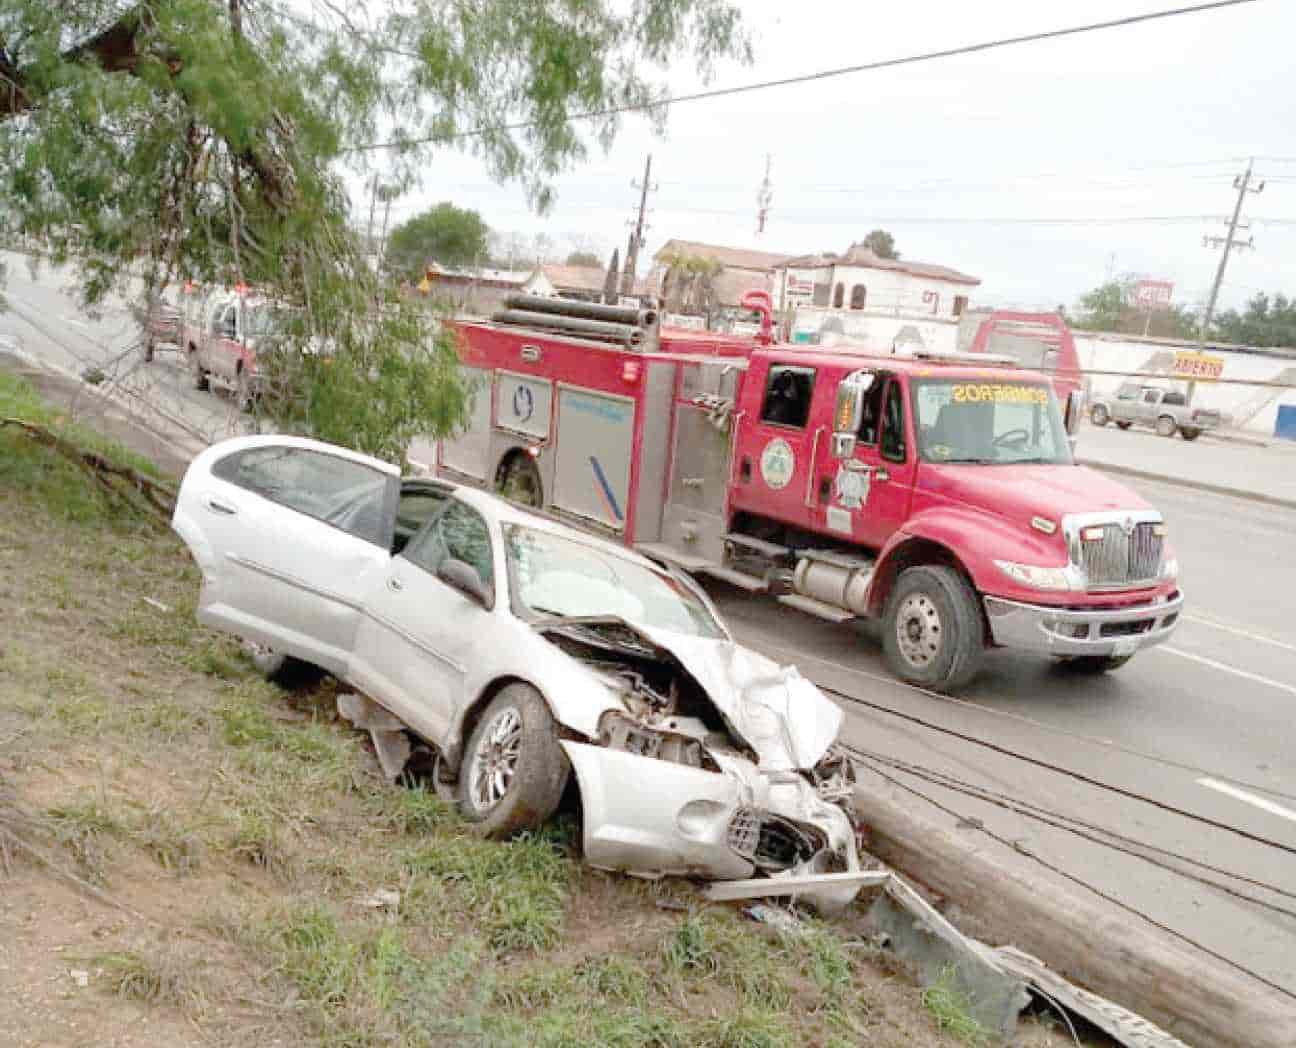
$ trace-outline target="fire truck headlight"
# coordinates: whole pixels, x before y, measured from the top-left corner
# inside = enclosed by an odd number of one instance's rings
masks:
[[[1179,573],[1179,564],[1176,556],[1170,554],[1165,557],[1162,564],[1160,575],[1161,579],[1166,580],[1176,580]]]
[[[996,566],[1009,577],[1020,584],[1041,590],[1067,590],[1073,587],[1065,567],[1046,567],[995,560]]]

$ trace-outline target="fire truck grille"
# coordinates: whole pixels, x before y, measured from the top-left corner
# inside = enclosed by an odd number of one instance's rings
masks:
[[[1156,532],[1160,525],[1150,522],[1137,523],[1129,532],[1118,522],[1101,525],[1103,534],[1101,539],[1080,542],[1081,564],[1090,587],[1107,587],[1152,582],[1158,578],[1161,567],[1163,537]]]

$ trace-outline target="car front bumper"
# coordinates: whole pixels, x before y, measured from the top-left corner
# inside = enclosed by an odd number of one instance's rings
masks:
[[[1088,656],[1113,657],[1127,656],[1168,639],[1178,624],[1184,601],[1183,594],[1177,590],[1169,599],[1115,609],[1062,608],[1030,604],[989,596],[983,598],[993,641],[998,646],[1064,657]]]

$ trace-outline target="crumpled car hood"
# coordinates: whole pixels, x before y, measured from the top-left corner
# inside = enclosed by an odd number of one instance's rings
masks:
[[[736,734],[757,753],[763,771],[809,770],[822,758],[837,737],[843,718],[843,712],[793,667],[780,667],[777,663],[731,641],[689,636],[660,630],[636,623],[626,624],[676,657],[706,692]]]

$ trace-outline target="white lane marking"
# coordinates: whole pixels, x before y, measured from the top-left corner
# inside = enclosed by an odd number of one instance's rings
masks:
[[[1176,648],[1169,645],[1161,644],[1152,649],[1179,656],[1211,667],[1291,694],[1296,695],[1296,686],[1287,684],[1246,671],[1215,660]]]
[[[1277,816],[1296,822],[1296,812],[1273,802],[1227,784],[1210,778],[1201,778],[1196,780],[1198,785],[1217,791],[1254,806]]]
[[[1184,621],[1188,621],[1211,627],[1286,650],[1296,652],[1296,644],[1287,643],[1240,627],[1226,624],[1210,619],[1187,614],[1182,617]]]
[[[89,330],[91,326],[87,323],[73,318],[64,318],[64,322],[70,324]]]

